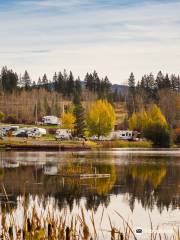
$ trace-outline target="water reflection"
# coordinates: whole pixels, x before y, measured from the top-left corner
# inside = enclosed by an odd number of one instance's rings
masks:
[[[156,207],[161,214],[164,210],[172,210],[180,208],[180,157],[178,151],[171,152],[167,151],[159,153],[154,151],[148,152],[127,152],[125,151],[121,152],[117,151],[113,152],[107,152],[100,152],[78,153],[74,154],[70,153],[29,153],[5,152],[1,153],[0,172],[0,183],[4,185],[10,201],[16,201],[18,196],[23,195],[27,196],[32,195],[46,198],[50,196],[54,197],[57,201],[59,208],[62,209],[68,206],[71,212],[75,206],[80,205],[81,200],[84,199],[84,204],[87,210],[94,209],[96,212],[99,206],[114,206],[113,197],[124,196],[128,205],[132,212],[136,209],[138,203],[144,210],[149,209],[152,213]],[[76,177],[62,177],[62,175],[70,175],[82,173],[94,173],[95,170],[98,173],[106,173],[110,174],[110,178],[104,178],[96,179],[92,178],[88,179],[83,179]],[[1,204],[3,209],[3,203],[6,199],[3,195],[3,188],[0,197]],[[119,200],[119,206],[121,206],[121,200]]]

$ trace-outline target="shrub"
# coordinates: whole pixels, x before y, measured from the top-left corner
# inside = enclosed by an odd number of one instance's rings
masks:
[[[6,115],[4,122],[7,123],[17,124],[18,122],[18,120],[15,114],[11,114],[7,116]]]
[[[2,112],[0,112],[0,123],[3,119],[4,121],[5,116],[6,115]]]
[[[156,147],[170,147],[171,145],[171,133],[167,125],[162,124],[159,122],[151,122],[153,123],[149,124],[148,125],[144,131],[144,134],[145,138],[153,142],[153,146]]]
[[[176,128],[178,129],[175,129],[174,133],[175,141],[176,144],[180,144],[180,128]]]

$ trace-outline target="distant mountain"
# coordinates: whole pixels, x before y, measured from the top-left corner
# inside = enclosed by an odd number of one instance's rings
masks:
[[[121,93],[122,96],[126,96],[128,93],[128,86],[126,85],[113,84],[112,86],[112,90],[113,92],[118,91],[116,92]]]
[[[116,92],[121,93],[122,96],[127,96],[128,90],[128,86],[126,85],[112,84],[111,91],[112,89],[112,92],[118,91]],[[54,83],[50,82],[46,84],[45,84],[48,88],[49,89],[53,91],[54,87],[53,88],[53,84]],[[81,84],[82,88],[85,88],[85,82],[83,81],[81,81]],[[39,86],[41,85],[37,85],[37,87]]]

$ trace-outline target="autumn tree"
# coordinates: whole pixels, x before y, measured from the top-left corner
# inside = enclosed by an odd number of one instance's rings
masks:
[[[176,128],[180,127],[180,95],[177,91],[169,90],[168,90],[163,89],[158,92],[159,104],[160,107],[167,120],[167,121],[171,128]]]
[[[65,112],[61,119],[62,124],[62,128],[65,129],[69,129],[73,131],[74,129],[75,121],[75,117],[72,113],[68,112],[66,114]]]
[[[100,136],[106,136],[113,130],[115,122],[115,113],[113,108],[111,104],[104,100],[97,100],[92,106],[90,110],[87,115],[87,126],[90,136],[97,135],[99,139]]]
[[[141,131],[145,138],[152,141],[154,146],[157,147],[169,147],[171,143],[171,134],[166,120],[160,109],[157,105],[153,104],[148,112],[144,111],[146,110],[137,113],[133,113],[130,119],[129,120],[129,128],[133,130],[136,130]]]

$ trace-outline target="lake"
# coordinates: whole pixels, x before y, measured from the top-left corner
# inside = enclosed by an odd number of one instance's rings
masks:
[[[154,228],[158,226],[161,232],[172,233],[173,227],[180,228],[180,150],[156,149],[149,150],[127,149],[112,149],[114,150],[79,152],[72,153],[68,152],[0,152],[0,181],[1,187],[0,192],[1,212],[10,211],[7,207],[7,197],[18,225],[21,226],[22,222],[22,198],[26,198],[26,203],[29,210],[34,206],[42,213],[48,210],[57,214],[60,212],[67,215],[70,222],[70,216],[74,216],[80,214],[83,208],[88,223],[90,224],[91,215],[94,214],[95,221],[99,225],[98,229],[106,237],[109,233],[110,228],[110,223],[117,228],[122,225],[122,220],[117,213],[121,214],[121,216],[130,223],[134,232],[138,228],[143,229],[144,237],[150,232],[150,221],[152,221]],[[71,177],[80,173],[82,174],[89,173],[110,174],[110,177],[104,178],[88,178]],[[141,236],[137,236],[141,239],[146,239]]]

